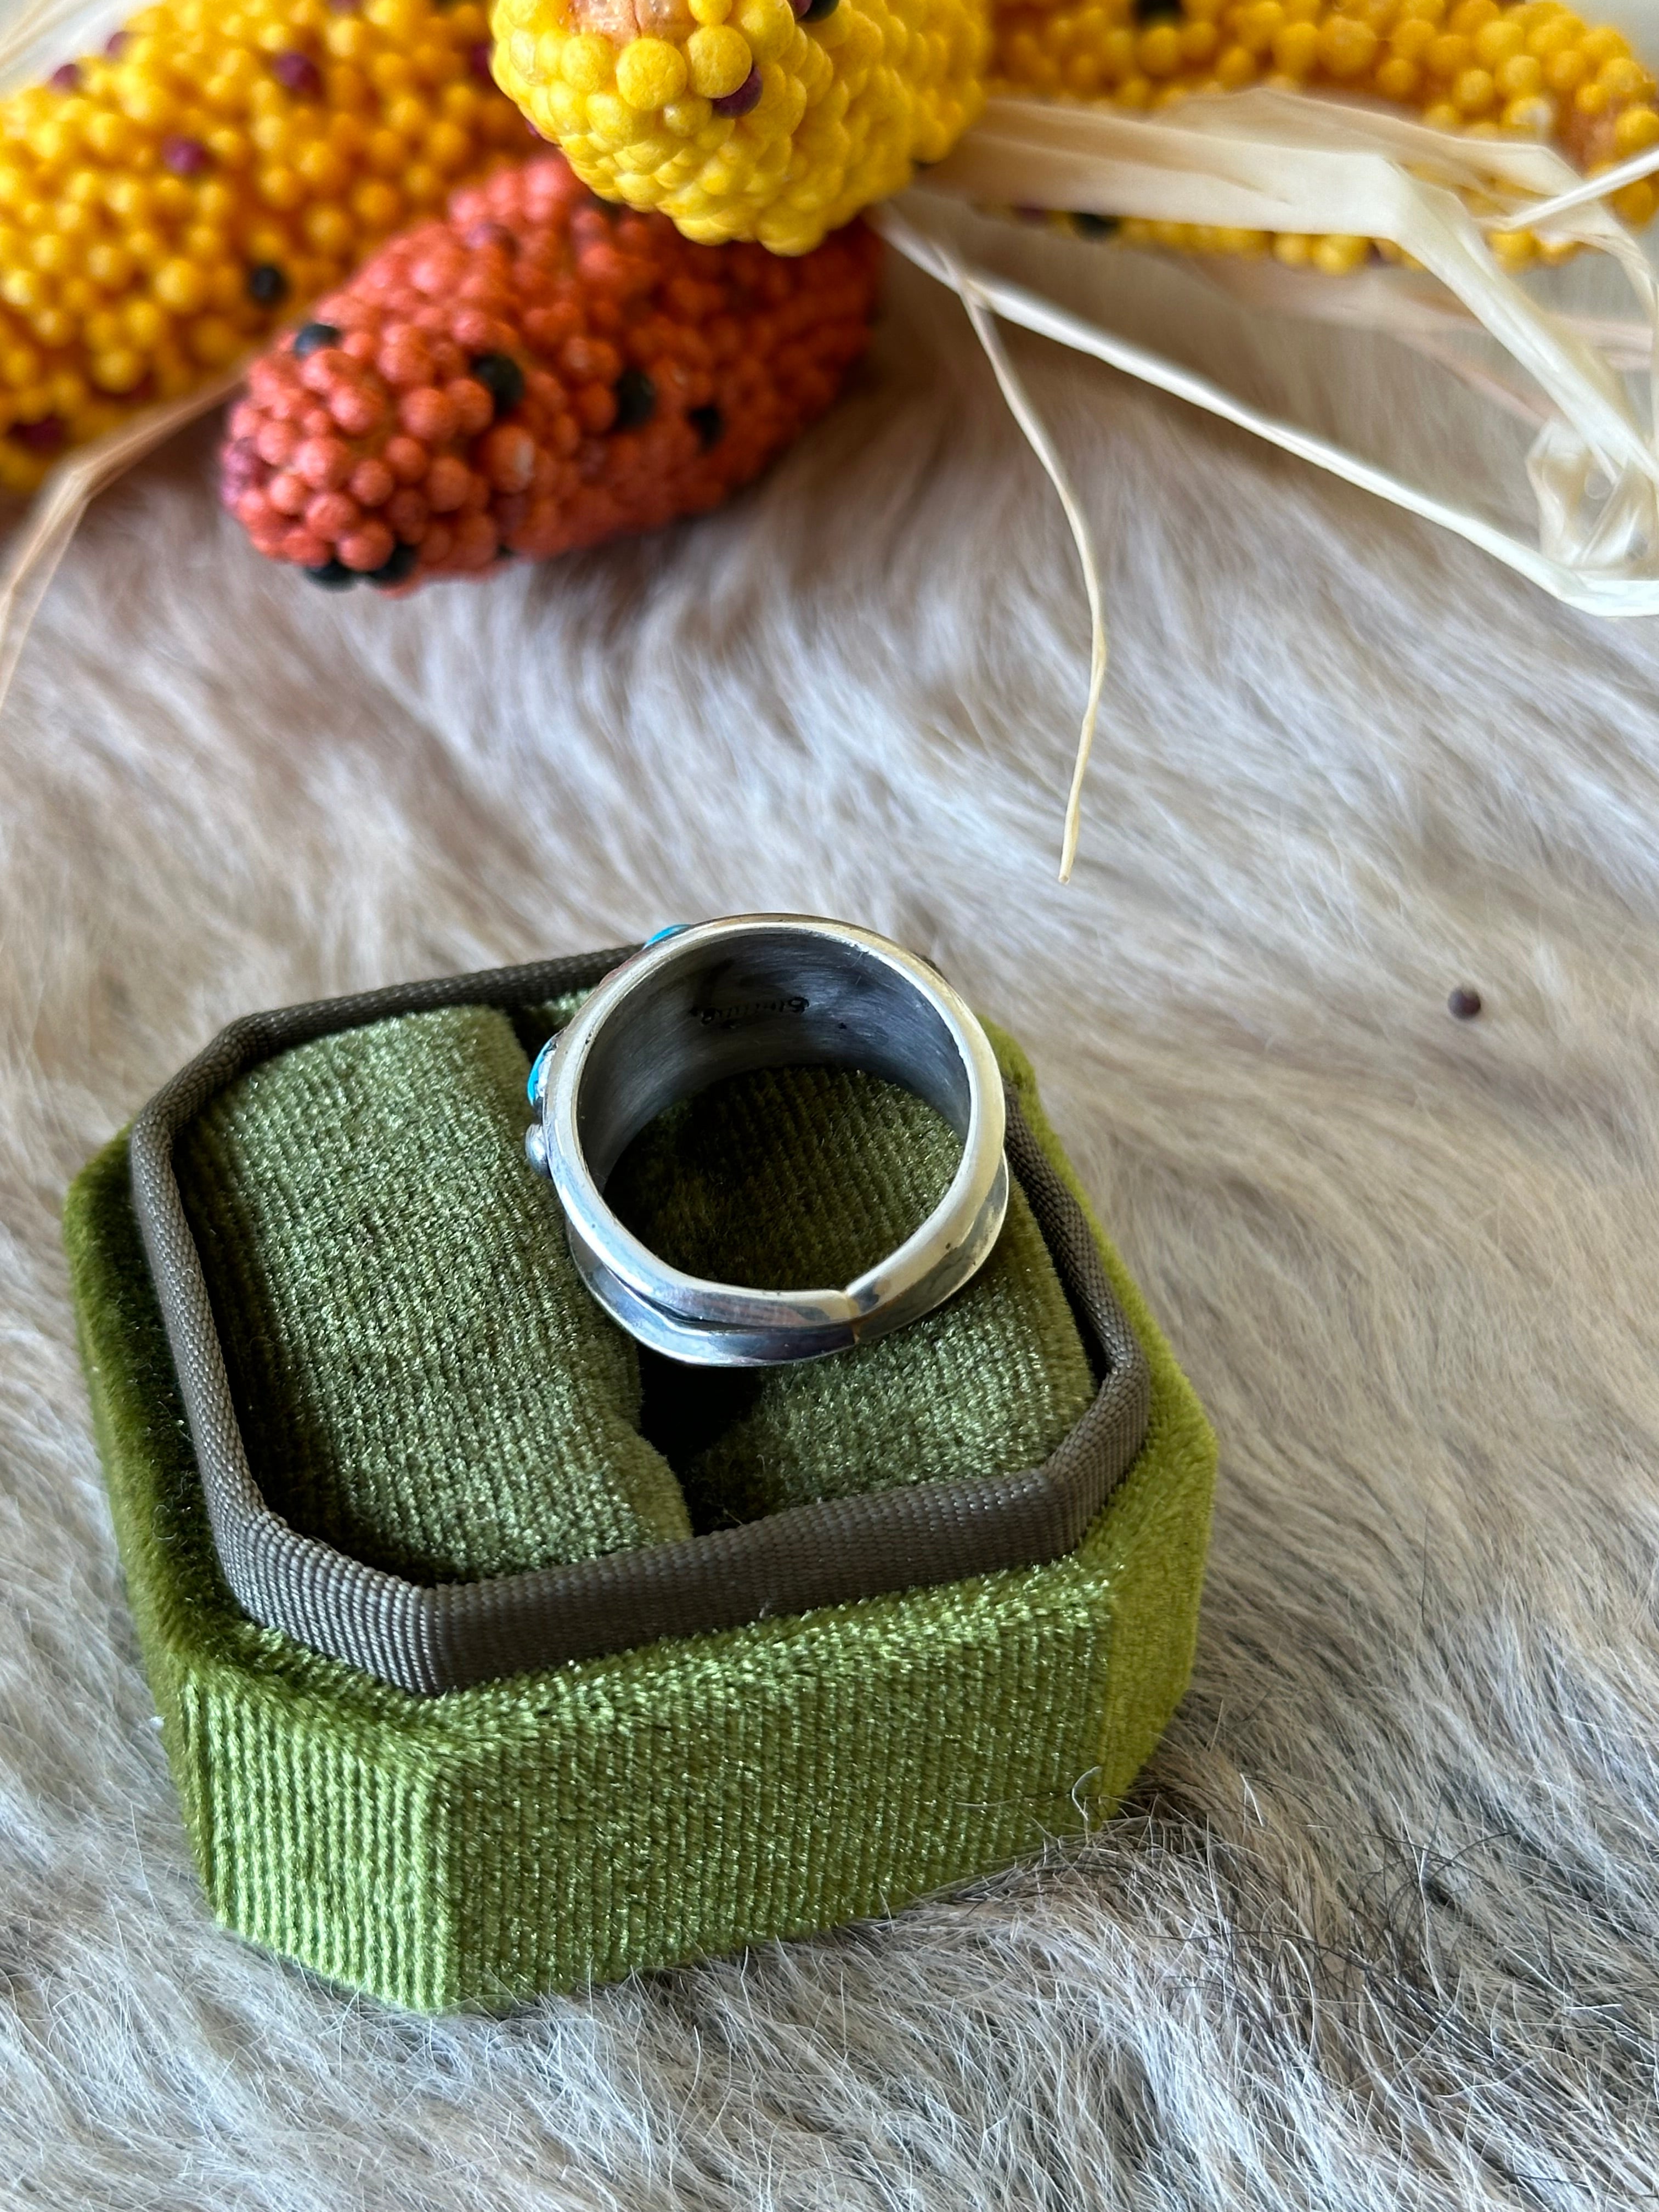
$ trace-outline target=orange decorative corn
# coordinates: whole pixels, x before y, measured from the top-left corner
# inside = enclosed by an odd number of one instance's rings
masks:
[[[558,156],[547,155],[455,195],[447,221],[421,227],[386,245],[348,287],[319,302],[315,319],[252,366],[247,398],[232,411],[222,495],[260,551],[338,586],[364,576],[382,586],[487,570],[503,552],[541,557],[708,510],[749,480],[830,404],[866,340],[878,277],[878,243],[861,225],[840,232],[808,256],[785,261],[751,244],[708,248],[684,240],[665,217],[639,216],[596,202]]]
[[[111,428],[147,400],[181,397],[350,269],[386,234],[441,204],[456,182],[529,141],[522,118],[490,82],[485,12],[469,0],[167,0],[137,15],[99,52],[61,65],[48,82],[0,100],[0,487],[28,490],[59,450]]]
[[[1655,80],[1616,30],[1591,27],[1555,0],[1527,0],[1506,8],[1495,0],[1039,0],[997,13],[992,88],[1155,110],[1190,95],[1266,86],[1364,95],[1417,108],[1425,122],[1440,128],[1547,139],[1587,174],[1659,143]],[[1127,220],[1112,228],[1123,242],[1222,252],[1275,252],[1281,260],[1338,275],[1361,265],[1374,250],[1366,238],[1218,231],[1190,225]],[[1511,266],[1571,254],[1571,244],[1544,246],[1528,232],[1495,233],[1492,251]],[[1644,225],[1659,204],[1654,181],[1626,185],[1610,204],[1627,223]]]

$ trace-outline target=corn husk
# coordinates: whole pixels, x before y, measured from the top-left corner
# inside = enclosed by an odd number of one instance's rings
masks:
[[[962,296],[975,331],[1011,321],[1171,393],[1474,544],[1562,601],[1601,617],[1659,614],[1659,280],[1645,246],[1611,215],[1601,196],[1638,171],[1659,170],[1659,152],[1585,181],[1551,148],[1532,142],[1448,134],[1370,105],[1265,90],[1188,102],[1151,117],[1099,107],[1000,98],[921,189],[873,216],[894,248]],[[1389,241],[1421,267],[1370,268],[1356,278],[1334,279],[1264,262],[1206,260],[1197,282],[1276,318],[1295,313],[1376,342],[1401,343],[1453,376],[1492,415],[1528,426],[1531,440],[1517,458],[1531,494],[1532,528],[1517,518],[1516,485],[1497,483],[1489,507],[1438,482],[1432,442],[1391,465],[1128,332],[1121,316],[1080,312],[1041,283],[1054,258],[1028,233],[988,261],[975,252],[975,207],[1049,209],[1267,233],[1345,233]],[[1549,300],[1549,286],[1507,274],[1490,249],[1494,231],[1524,224],[1597,257],[1624,291],[1626,311],[1589,311]],[[1091,610],[1097,667],[1103,650],[1098,566],[1076,501],[1048,441],[1037,451],[1067,506]],[[1066,816],[1060,875],[1066,879],[1076,851],[1081,788],[1099,698],[1091,683]],[[1079,244],[1061,250],[1121,264],[1136,258]],[[993,362],[1006,392],[1006,361]]]

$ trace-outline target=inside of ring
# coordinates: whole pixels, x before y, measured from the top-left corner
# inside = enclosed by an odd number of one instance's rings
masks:
[[[576,1101],[577,1133],[589,1170],[601,1190],[630,1141],[666,1108],[727,1077],[788,1065],[858,1068],[907,1088],[936,1109],[965,1144],[973,1100],[968,1070],[950,1024],[902,972],[858,943],[775,925],[684,949],[635,986],[590,1043]]]

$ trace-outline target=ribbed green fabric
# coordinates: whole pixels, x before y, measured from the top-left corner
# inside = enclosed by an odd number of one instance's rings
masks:
[[[667,1259],[693,1273],[772,1290],[845,1284],[883,1256],[923,1221],[945,1192],[961,1149],[946,1123],[924,1100],[878,1078],[843,1069],[789,1067],[726,1079],[668,1109],[628,1149],[607,1184],[607,1197],[623,1218]]]
[[[581,1291],[550,1188],[527,1170],[522,1151],[526,1057],[506,1014],[465,1006],[403,1018],[318,1040],[260,1065],[219,1095],[179,1145],[179,1179],[210,1290],[252,1473],[268,1502],[291,1523],[373,1565],[423,1579],[468,1579],[592,1556],[691,1534],[680,1489],[665,1459],[639,1434],[640,1381],[635,1346]]]
[[[1190,1669],[1214,1467],[1214,1439],[1134,1287],[1103,1239],[1104,1262],[1152,1368],[1152,1425],[1137,1462],[1078,1552],[1052,1565],[751,1625],[429,1698],[411,1698],[299,1648],[240,1616],[218,1577],[166,1346],[127,1192],[125,1141],[118,1139],[87,1169],[70,1194],[65,1224],[93,1409],[136,1620],[185,1812],[213,1907],[230,1927],[343,1982],[416,2008],[491,2004],[867,1916],[1018,1857],[1116,1800],[1156,1741]],[[1017,1048],[995,1040],[1045,1149],[1070,1178]]]
[[[1028,1203],[1016,1183],[1004,1232],[982,1272],[950,1303],[902,1332],[828,1360],[767,1370],[654,1370],[647,1423],[682,1474],[695,1527],[708,1529],[815,1498],[972,1473],[1008,1473],[1042,1462],[1086,1410],[1095,1385],[1076,1324]],[[890,1250],[933,1209],[955,1170],[961,1146],[943,1118],[915,1096],[866,1074],[793,1067],[724,1081],[668,1111],[628,1150],[606,1191],[621,1218],[663,1256],[692,1273],[769,1289],[847,1283]]]

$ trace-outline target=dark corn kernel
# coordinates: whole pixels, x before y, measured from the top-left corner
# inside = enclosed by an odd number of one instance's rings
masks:
[[[337,558],[331,558],[322,565],[307,568],[303,571],[310,580],[325,589],[337,591],[349,588],[358,581],[358,574],[343,565]]]
[[[744,81],[732,93],[713,100],[710,104],[714,114],[723,118],[737,119],[749,114],[758,103],[763,89],[763,82],[759,68],[752,68]]]
[[[290,289],[289,280],[283,270],[276,264],[264,262],[251,268],[247,274],[245,288],[248,299],[255,305],[267,308],[277,307],[287,298]]]
[[[711,450],[720,441],[725,431],[724,417],[720,408],[711,404],[689,410],[686,419],[697,434],[702,449],[705,452]]]
[[[323,322],[309,322],[301,326],[294,337],[293,350],[295,356],[303,359],[319,350],[337,345],[342,334],[337,326]]]
[[[11,434],[30,452],[45,454],[55,453],[64,446],[66,435],[66,426],[59,416],[50,415],[32,422],[15,425]]]
[[[800,20],[807,23],[813,23],[822,21],[832,14],[840,3],[840,0],[811,0]]]
[[[1480,994],[1472,987],[1460,986],[1452,991],[1447,1001],[1448,1010],[1454,1018],[1462,1021],[1473,1020],[1482,1012],[1483,1002]]]
[[[316,63],[308,56],[294,49],[274,55],[270,65],[272,73],[285,89],[301,98],[317,99],[323,92],[323,79]]]
[[[191,178],[204,175],[213,165],[213,158],[208,148],[200,139],[183,135],[171,135],[161,143],[161,155],[164,166],[173,173],[181,177]]]
[[[1078,235],[1084,238],[1097,239],[1110,235],[1120,228],[1120,219],[1088,211],[1075,211],[1071,216],[1072,225]]]
[[[498,351],[477,356],[470,363],[471,374],[491,394],[498,417],[512,411],[521,402],[526,387],[523,368],[511,356]]]
[[[657,401],[656,386],[651,377],[640,368],[626,368],[613,386],[617,409],[613,428],[621,431],[640,428],[651,419],[655,411]]]
[[[368,573],[367,581],[383,587],[401,583],[410,576],[418,564],[419,550],[414,544],[398,544],[380,568]]]

